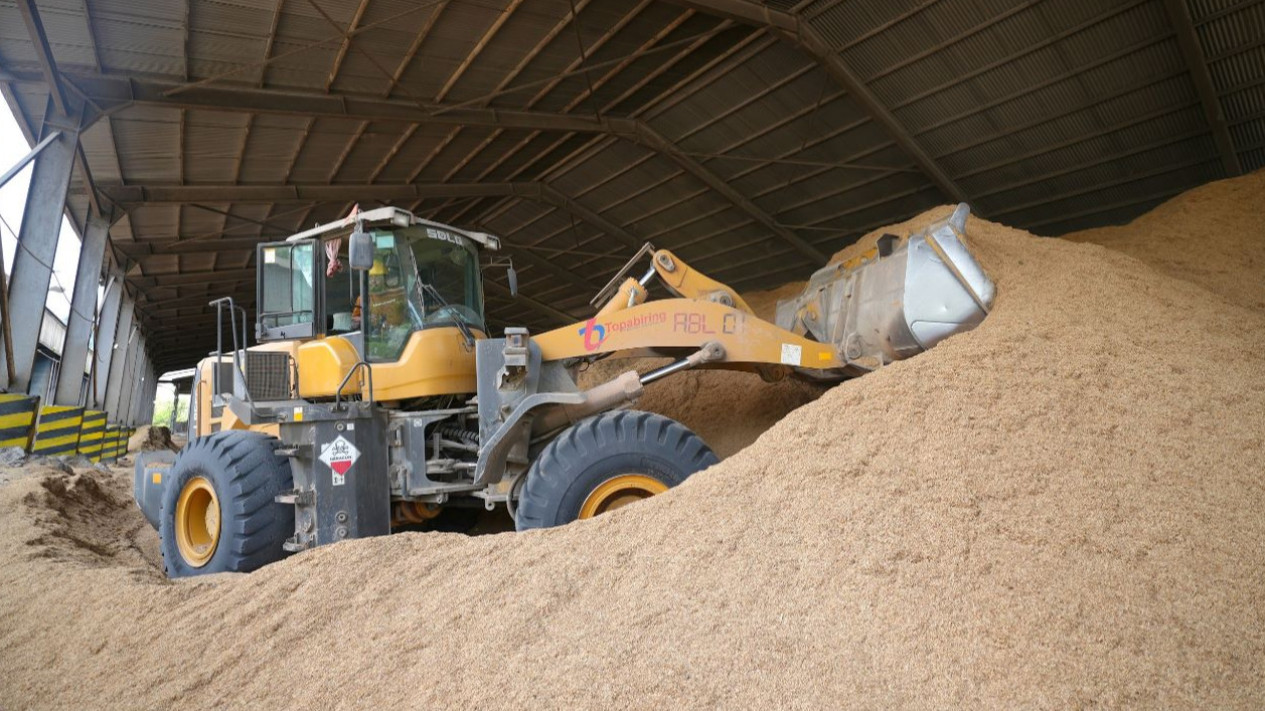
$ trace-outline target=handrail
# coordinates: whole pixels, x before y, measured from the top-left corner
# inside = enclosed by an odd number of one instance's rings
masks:
[[[223,357],[223,340],[222,333],[224,308],[226,304],[229,310],[230,328],[233,348],[232,353],[232,364],[234,369],[244,385],[245,381],[245,374],[241,364],[241,351],[247,340],[246,327],[247,314],[244,307],[237,306],[231,296],[225,296],[214,300],[208,303],[216,308],[217,324],[216,362],[212,372],[213,388],[212,399],[221,398],[223,394],[219,384],[220,367]],[[242,320],[239,343],[239,334],[237,326],[237,314],[240,310]],[[251,400],[249,392],[243,391],[247,402]]]
[[[363,367],[368,375],[366,379],[368,386],[368,402],[374,402],[373,391],[374,391],[372,369],[369,363],[364,360],[360,360],[352,367],[340,383],[336,391],[334,409],[337,410],[341,407],[341,396],[343,390],[350,380],[353,374]],[[362,387],[362,398],[364,392]]]

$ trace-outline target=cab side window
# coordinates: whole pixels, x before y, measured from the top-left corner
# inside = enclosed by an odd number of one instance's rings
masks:
[[[308,241],[292,243],[276,243],[260,245],[259,257],[262,267],[259,274],[259,307],[257,335],[260,340],[305,337],[313,335],[315,314],[315,242]]]

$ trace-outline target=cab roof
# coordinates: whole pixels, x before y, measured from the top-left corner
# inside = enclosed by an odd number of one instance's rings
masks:
[[[445,230],[466,237],[488,250],[499,251],[501,244],[500,238],[491,234],[469,231],[421,218],[402,208],[388,206],[366,211],[353,210],[347,217],[315,227],[288,237],[286,241],[295,241],[307,239],[324,239],[331,238],[359,222],[367,226],[385,223],[398,227],[418,225]]]

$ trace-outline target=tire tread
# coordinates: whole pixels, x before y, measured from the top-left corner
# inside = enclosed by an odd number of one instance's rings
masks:
[[[669,464],[676,469],[676,481],[664,482],[671,486],[719,461],[703,440],[683,425],[658,414],[632,410],[619,410],[584,419],[564,431],[544,448],[530,467],[516,510],[516,528],[520,531],[559,525],[569,522],[565,502],[572,496],[571,487],[576,480],[609,458],[640,453],[655,457],[659,464]]]
[[[281,544],[293,531],[293,507],[275,503],[274,496],[292,485],[289,460],[275,453],[276,439],[260,433],[240,430],[228,430],[193,439],[180,454],[171,470],[171,486],[164,493],[160,516],[160,533],[162,553],[170,578],[221,572],[249,572],[286,556]],[[195,568],[184,563],[174,539],[174,514],[169,513],[174,507],[185,481],[193,476],[203,476],[211,481],[221,504],[221,538],[215,554],[202,568]]]

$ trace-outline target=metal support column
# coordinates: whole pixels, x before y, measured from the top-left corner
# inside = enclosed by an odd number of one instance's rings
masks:
[[[140,414],[145,408],[145,396],[149,396],[149,383],[153,379],[149,374],[149,353],[144,342],[140,342],[140,366],[137,370],[137,394],[132,400],[132,406],[128,410],[128,422],[134,425],[140,423]]]
[[[138,322],[134,319],[123,365],[120,386],[113,398],[113,407],[108,409],[115,421],[121,423],[134,396],[135,376],[135,371],[141,350],[141,336]]]
[[[135,414],[144,400],[145,376],[145,368],[150,355],[145,352],[145,338],[137,334],[137,353],[132,364],[132,373],[128,373],[129,389],[124,391],[124,401],[119,406],[119,422],[127,425],[135,425]]]
[[[121,424],[128,425],[132,424],[132,415],[138,403],[143,397],[139,391],[143,384],[142,375],[144,369],[145,351],[145,345],[143,337],[138,334],[136,348],[130,368],[125,375],[126,386],[122,392],[119,407],[118,419]]]
[[[90,409],[99,409],[104,405],[113,353],[123,288],[122,274],[115,273],[108,279],[102,307],[98,317],[99,323],[94,345],[94,373],[85,402]]]
[[[156,396],[156,386],[158,374],[155,371],[152,358],[147,368],[147,374],[148,378],[147,382],[146,395],[142,412],[142,421],[147,424],[152,422],[154,401]]]
[[[151,362],[148,369],[149,385],[146,391],[145,407],[142,411],[142,422],[148,424],[152,422],[158,381],[158,375],[152,362]],[[173,415],[175,411],[173,407]]]
[[[57,112],[50,101],[41,133],[41,139],[60,129],[60,135],[49,143],[35,158],[18,239],[18,245],[9,282],[8,303],[14,354],[14,382],[6,384],[11,392],[26,391],[31,377],[38,338],[48,292],[65,203],[78,143],[78,119],[69,119]]]
[[[108,347],[113,351],[109,365],[107,386],[104,392],[104,408],[112,417],[116,411],[119,400],[119,391],[122,386],[124,372],[134,337],[133,331],[134,301],[131,296],[125,294],[121,302],[117,327]]]
[[[62,366],[55,392],[54,405],[78,405],[83,383],[84,367],[87,361],[87,351],[96,311],[99,279],[110,222],[108,218],[94,214],[88,220],[80,252],[62,356]]]
[[[143,423],[143,413],[150,380],[149,369],[149,358],[147,353],[142,349],[142,356],[137,379],[136,394],[128,413],[128,423],[134,426]]]

